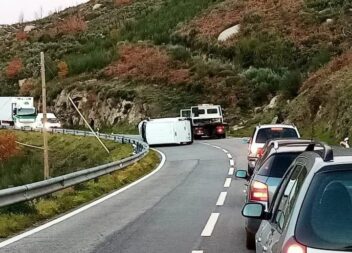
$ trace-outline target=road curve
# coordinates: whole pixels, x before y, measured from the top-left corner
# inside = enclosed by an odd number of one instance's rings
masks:
[[[166,155],[166,162],[160,170],[148,179],[113,197],[103,202],[57,224],[0,249],[0,252],[21,252],[32,253],[48,252],[53,253],[60,252],[97,252],[101,253],[114,252],[129,253],[186,252],[234,252],[243,253],[250,252],[245,249],[245,241],[242,218],[240,212],[243,202],[244,181],[236,180],[229,172],[230,167],[245,167],[246,146],[238,139],[227,139],[225,140],[204,140],[188,146],[165,147],[157,148]],[[235,166],[230,166],[232,159]]]

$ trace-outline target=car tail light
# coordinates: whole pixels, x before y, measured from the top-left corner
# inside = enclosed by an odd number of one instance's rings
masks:
[[[223,133],[225,128],[223,127],[225,126],[217,126],[216,128],[216,132],[219,133]]]
[[[250,198],[248,198],[252,201],[263,201],[267,202],[268,200],[268,186],[265,184],[258,181],[254,181],[251,185],[250,190],[250,195],[249,193]]]
[[[261,158],[262,157],[264,153],[264,149],[262,148],[258,148],[256,153],[258,158]]]
[[[283,249],[283,253],[307,253],[307,250],[306,246],[300,244],[293,238],[295,237],[291,237],[284,245]]]

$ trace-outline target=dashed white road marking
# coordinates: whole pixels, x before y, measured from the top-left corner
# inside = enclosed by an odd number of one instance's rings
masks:
[[[234,166],[234,160],[232,158],[230,161],[230,166]]]
[[[235,171],[234,167],[230,167],[229,170],[228,175],[234,175],[234,169]]]
[[[210,216],[208,221],[206,225],[201,234],[201,236],[206,237],[207,237],[211,236],[216,224],[220,214],[218,213],[212,213]]]
[[[201,250],[194,250],[190,253],[203,253],[205,251]]]
[[[224,204],[227,194],[227,192],[221,192],[217,201],[216,205],[218,206],[222,206]]]
[[[152,176],[155,174],[164,166],[166,159],[165,155],[159,150],[153,149],[159,153],[162,157],[160,163],[157,168],[150,173],[130,184],[95,201],[81,207],[56,219],[53,220],[40,226],[13,237],[7,240],[0,242],[0,249],[15,242],[32,235],[37,233],[59,223],[72,217],[109,199],[129,189]]]
[[[228,153],[227,155],[229,159],[232,159],[232,155]]]
[[[232,179],[230,178],[226,178],[224,185],[225,189],[226,188],[230,187]]]
[[[226,153],[226,154],[229,153],[226,149],[222,149],[222,151]]]

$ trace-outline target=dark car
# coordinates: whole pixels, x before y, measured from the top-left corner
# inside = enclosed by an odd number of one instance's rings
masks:
[[[273,201],[268,210],[262,203],[247,203],[241,212],[245,217],[256,218],[263,221],[256,235],[256,253],[289,253],[293,252],[304,253],[317,253],[352,252],[352,149],[334,149],[324,144],[310,144],[307,148],[307,152],[301,153],[287,171],[273,198]],[[314,151],[314,146],[318,145],[324,148]]]
[[[258,164],[255,169],[254,173],[250,179],[246,192],[246,202],[255,202],[263,204],[267,211],[267,209],[278,186],[281,182],[283,176],[288,168],[298,155],[305,151],[307,147],[313,141],[300,139],[294,140],[284,140],[279,140],[269,141],[264,155],[261,160],[257,162]],[[255,246],[255,235],[260,225],[260,220],[248,218],[245,223],[246,235],[246,247],[253,250]],[[245,171],[238,170],[235,176],[242,178],[249,178],[249,175],[246,175]]]

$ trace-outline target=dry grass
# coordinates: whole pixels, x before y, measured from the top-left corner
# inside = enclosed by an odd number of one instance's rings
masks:
[[[241,31],[247,30],[251,30],[259,32],[274,30],[289,38],[299,46],[311,40],[315,40],[336,41],[341,37],[343,26],[337,22],[330,25],[311,22],[307,23],[303,15],[304,5],[303,0],[282,0],[278,1],[266,0],[247,0],[238,1],[228,0],[218,5],[216,8],[210,9],[190,22],[185,26],[179,30],[179,34],[186,37],[192,35],[199,40],[211,42],[215,40],[220,33],[227,28],[238,23],[242,25]],[[228,41],[225,45],[230,45],[239,37],[237,36]]]
[[[65,34],[76,34],[85,31],[87,28],[87,24],[82,16],[78,15],[73,15],[68,17],[62,21],[57,24],[57,27],[58,33]]]
[[[105,74],[110,77],[116,77],[128,79],[145,80],[161,82],[167,82],[173,84],[183,83],[188,81],[190,77],[189,71],[181,66],[178,67],[176,62],[171,59],[166,50],[158,47],[145,45],[135,45],[131,44],[129,45],[125,45],[120,48],[120,59],[106,68]]]
[[[129,5],[133,3],[133,0],[115,0],[115,2],[116,6],[121,7],[119,6],[124,6]]]
[[[326,66],[320,69],[316,72],[310,75],[309,77],[301,88],[301,91],[303,91],[317,85],[322,81],[327,79],[336,72],[337,72],[344,69],[345,68],[350,68],[352,64],[352,51],[348,51],[340,56],[336,57],[329,62]]]

